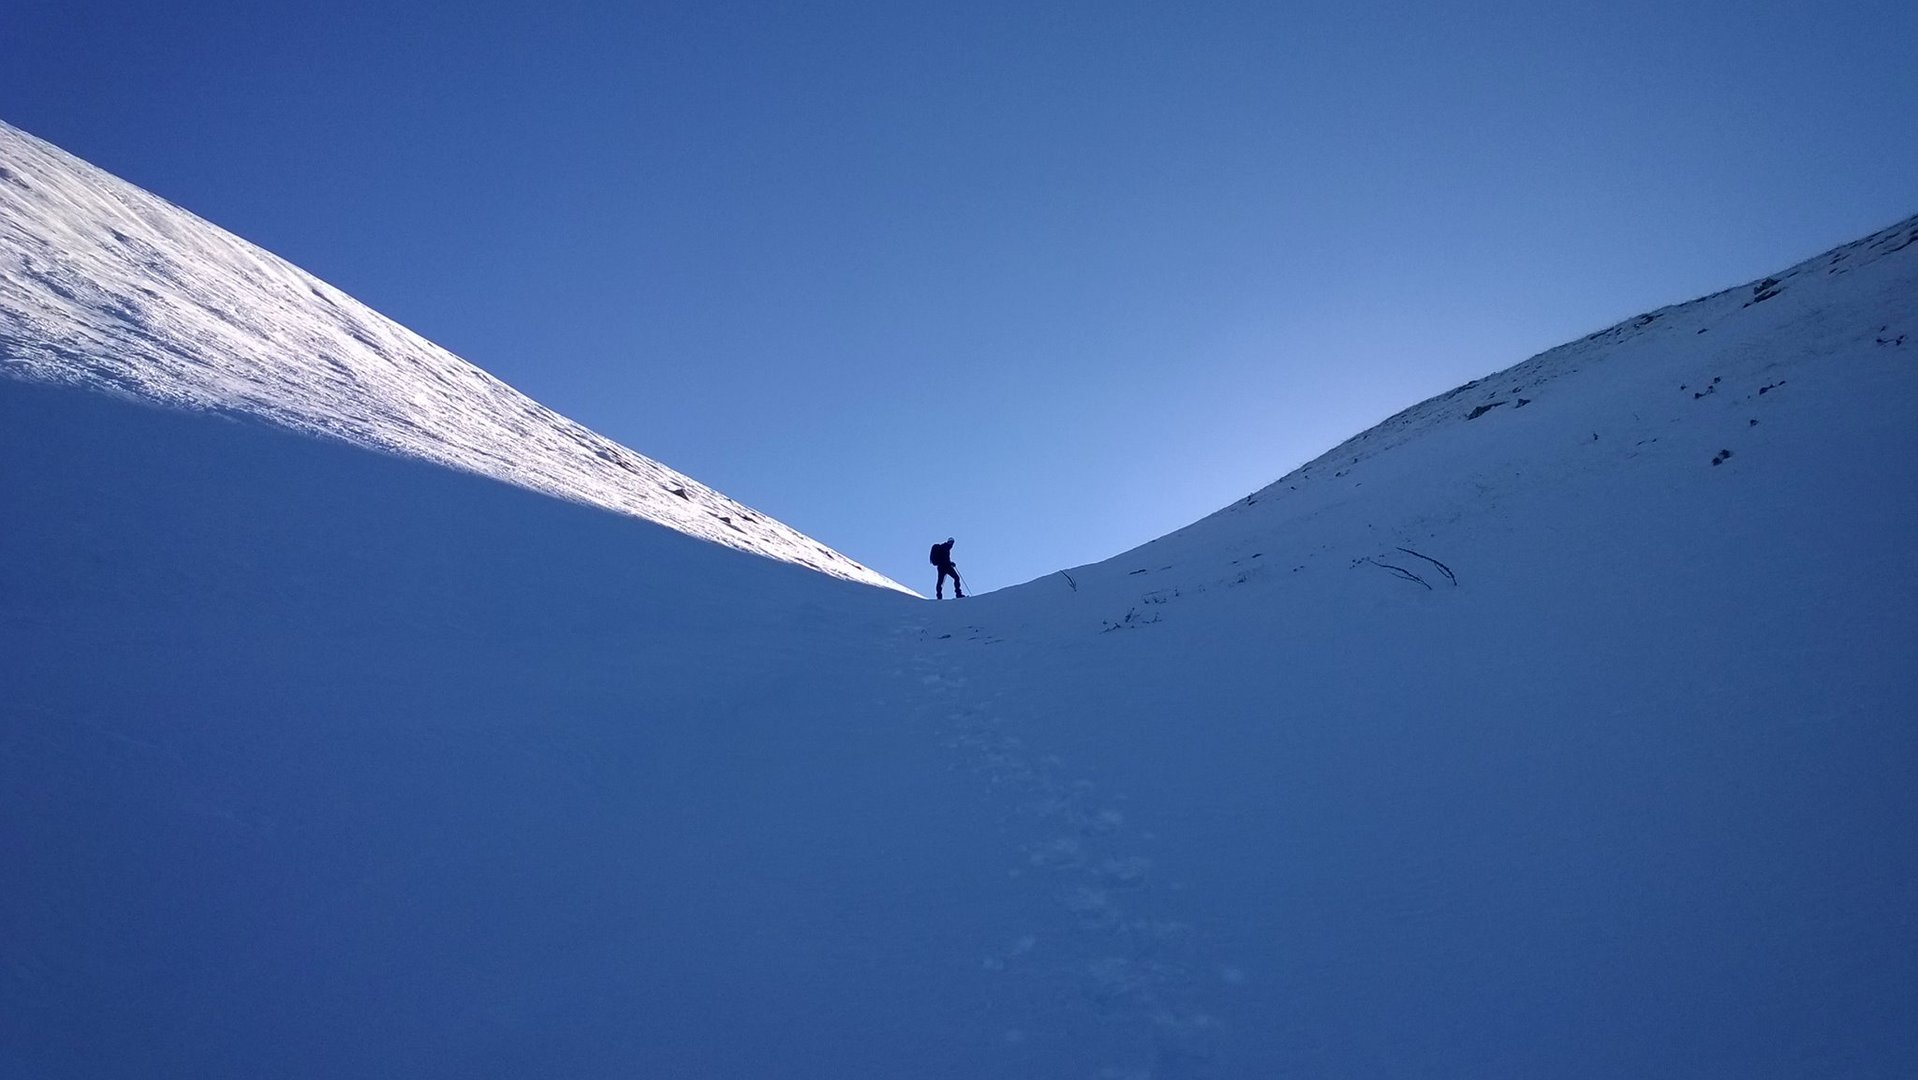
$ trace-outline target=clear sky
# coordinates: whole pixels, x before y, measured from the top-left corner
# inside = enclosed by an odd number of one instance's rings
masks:
[[[1116,554],[1217,509],[1406,405],[1638,312],[1748,280],[1918,211],[1918,3],[1896,2],[1317,3],[839,4],[393,2],[100,4],[76,0],[9,0],[0,10],[0,116],[287,258],[551,406],[929,594],[925,548],[946,535],[976,591]]]

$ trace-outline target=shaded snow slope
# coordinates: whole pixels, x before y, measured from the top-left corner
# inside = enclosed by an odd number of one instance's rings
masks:
[[[981,813],[930,742],[899,722],[910,686],[894,676],[892,623],[917,600],[692,540],[669,529],[428,465],[261,427],[130,405],[107,396],[0,379],[0,843],[0,1077],[793,1076],[792,1053],[850,1075],[890,1075],[944,1038],[961,988],[909,990],[971,947],[978,917],[964,910]],[[874,1021],[910,1009],[889,1034]]]
[[[4,123],[0,123],[0,375],[110,390],[170,406],[247,415],[291,428],[434,462],[657,522],[708,541],[803,565],[837,577],[897,588],[890,580],[775,521],[567,419],[277,257]]]
[[[1918,843],[1918,666],[1918,580],[1898,567],[1899,545],[1917,530],[1918,248],[1906,230],[1767,288],[1679,307],[1424,406],[1242,503],[1119,558],[962,602],[922,603],[412,459],[28,381],[0,386],[0,1076],[160,1078],[593,1076],[1151,1080],[1288,1076],[1892,1077],[1918,1066]]]

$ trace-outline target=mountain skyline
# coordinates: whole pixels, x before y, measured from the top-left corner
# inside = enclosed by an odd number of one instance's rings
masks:
[[[554,12],[501,3],[310,5],[193,0],[161,11],[27,0],[0,32],[0,111],[6,119],[288,260],[553,409],[924,592],[926,546],[949,535],[975,588],[997,588],[1132,548],[1229,503],[1401,409],[1640,312],[1749,281],[1883,226],[1918,207],[1918,73],[1882,56],[1882,42],[1918,36],[1918,10],[1905,3],[1568,2],[1539,7],[1278,6],[1234,0],[1199,11],[1163,7],[999,4],[965,11],[836,0],[803,8],[663,5]]]
[[[160,404],[249,415],[298,430],[432,460],[665,524],[706,540],[799,563],[834,575],[914,592],[673,470],[561,417],[305,272],[2,121],[0,159],[12,163],[0,179],[9,275],[0,285],[0,337],[8,345],[7,372],[45,381],[116,389]],[[1564,345],[1421,402],[1325,451],[1287,477],[1308,473],[1422,408],[1573,348]],[[1667,312],[1754,287],[1754,279],[1707,298],[1657,309],[1589,336],[1587,341],[1640,329]],[[226,358],[211,364],[162,340],[177,333]],[[499,456],[489,443],[540,447],[532,456]],[[1779,272],[1788,278],[1852,243]],[[284,313],[249,323],[236,315],[277,311]],[[1895,235],[1910,225],[1908,219],[1875,235]]]

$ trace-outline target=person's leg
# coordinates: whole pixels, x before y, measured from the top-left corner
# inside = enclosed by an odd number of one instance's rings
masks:
[[[943,599],[943,587],[947,574],[947,570],[945,566],[941,565],[937,567],[937,580],[935,588],[935,599]]]

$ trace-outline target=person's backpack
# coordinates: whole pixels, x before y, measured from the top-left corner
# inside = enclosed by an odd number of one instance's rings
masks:
[[[943,545],[939,544],[934,544],[931,549],[929,560],[931,564],[937,566],[941,564],[943,560],[941,559]]]

